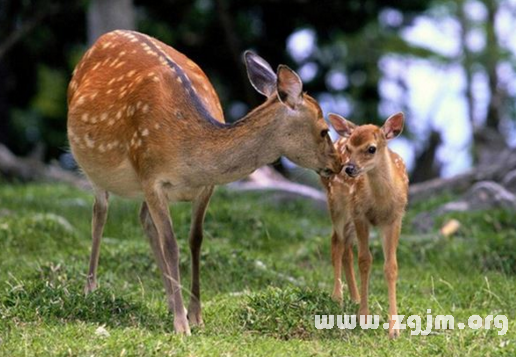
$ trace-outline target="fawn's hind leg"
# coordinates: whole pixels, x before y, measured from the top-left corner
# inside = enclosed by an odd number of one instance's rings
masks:
[[[385,260],[384,267],[384,273],[388,288],[389,310],[389,338],[397,338],[399,334],[399,329],[394,329],[394,320],[392,316],[397,314],[396,289],[396,285],[398,273],[397,256],[397,249],[401,226],[401,219],[391,225],[382,227],[383,239],[383,248]]]

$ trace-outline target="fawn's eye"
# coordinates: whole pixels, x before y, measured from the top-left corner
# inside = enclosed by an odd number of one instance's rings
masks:
[[[326,137],[328,135],[329,131],[330,130],[324,129],[326,130],[322,130],[320,134],[322,138]]]
[[[367,149],[368,153],[373,154],[376,152],[376,148],[375,146],[371,146]]]

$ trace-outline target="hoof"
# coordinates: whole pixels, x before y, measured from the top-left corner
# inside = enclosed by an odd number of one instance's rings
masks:
[[[187,316],[189,322],[191,327],[192,326],[203,327],[204,325],[201,312],[200,311],[198,312],[189,312]]]
[[[332,300],[338,303],[342,306],[343,304],[343,297],[341,292],[333,292],[332,296]]]
[[[188,322],[188,320],[184,316],[181,318],[175,318],[174,321],[174,327],[175,333],[181,335],[190,336],[191,334],[190,328]]]
[[[91,293],[97,289],[97,283],[94,281],[90,281],[88,280],[85,285],[84,290],[85,295],[87,295]]]
[[[389,331],[389,339],[395,339],[399,337],[400,333],[399,329],[393,329]]]

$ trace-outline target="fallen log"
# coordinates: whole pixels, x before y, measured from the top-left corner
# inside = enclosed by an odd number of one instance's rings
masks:
[[[37,159],[29,157],[19,157],[15,155],[5,146],[0,143],[0,175],[9,179],[14,179],[23,182],[37,181],[44,182],[62,182],[81,189],[88,189],[91,187],[87,180],[69,171],[62,169],[57,163],[53,162],[47,165],[41,161]]]
[[[481,167],[477,167],[456,176],[448,178],[439,178],[412,185],[410,186],[409,195],[409,199],[411,203],[417,202],[445,192],[460,193],[464,192],[478,182],[485,181],[489,181],[502,182],[506,175],[510,172],[516,169],[516,149],[509,149],[500,153],[498,160],[492,164]]]

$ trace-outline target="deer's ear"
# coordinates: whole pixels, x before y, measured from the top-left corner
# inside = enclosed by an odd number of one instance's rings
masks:
[[[279,65],[277,72],[277,91],[280,101],[288,106],[293,109],[303,100],[302,96],[303,86],[302,82],[299,76],[293,70],[288,67],[284,65]]]
[[[401,111],[389,117],[384,124],[381,129],[383,132],[387,140],[390,140],[400,135],[403,129],[404,123],[404,115]]]
[[[272,96],[276,91],[276,87],[277,77],[268,62],[258,55],[251,51],[246,51],[244,54],[245,63],[246,65],[248,77],[253,87],[260,93],[268,97]]]
[[[356,127],[356,125],[351,122],[347,120],[343,117],[337,114],[330,113],[328,117],[331,124],[335,130],[339,135],[343,137],[350,137],[353,131]]]

